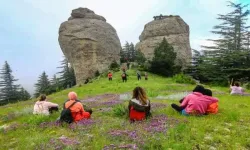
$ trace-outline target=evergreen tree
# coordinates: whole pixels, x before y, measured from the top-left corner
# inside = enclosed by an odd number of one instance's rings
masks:
[[[51,87],[50,82],[48,78],[48,76],[45,72],[45,70],[39,77],[39,78],[36,84],[35,85],[36,90],[35,93],[35,97],[39,97],[40,94],[45,94],[47,95],[51,93]]]
[[[129,60],[130,62],[134,62],[135,60],[136,53],[135,48],[133,43],[130,43],[129,48]]]
[[[135,62],[136,62],[140,65],[144,64],[146,60],[146,59],[143,53],[139,50],[135,51],[135,60],[134,58]]]
[[[22,87],[21,86],[19,93],[19,100],[29,100],[31,97],[31,95],[29,94],[27,90],[26,90]]]
[[[60,90],[60,84],[59,79],[55,76],[57,75],[54,75],[50,82],[51,84],[51,90],[49,90],[53,93],[56,92]]]
[[[164,38],[160,44],[155,48],[153,60],[152,59],[150,71],[154,73],[166,76],[170,76],[174,75],[174,74],[179,72],[180,70],[177,71],[178,66],[175,66],[176,52],[174,52],[174,48],[169,44],[165,38]]]
[[[18,101],[18,93],[19,85],[13,83],[17,81],[12,74],[12,70],[6,60],[5,63],[3,67],[3,69],[1,69],[0,76],[1,81],[0,82],[0,86],[1,100],[9,102],[13,102]]]
[[[67,59],[66,60],[65,56],[63,61],[61,61],[61,66],[57,68],[61,68],[63,70],[57,73],[60,74],[59,80],[60,88],[61,86],[64,90],[65,89],[69,87],[73,87],[72,86],[76,85],[76,80],[73,67],[71,66],[70,65]]]
[[[237,77],[244,77],[244,73],[246,69],[250,68],[249,61],[249,53],[250,55],[249,46],[249,34],[248,30],[249,26],[247,26],[247,18],[250,13],[247,9],[247,5],[237,4],[229,2],[229,7],[233,8],[233,11],[225,15],[219,14],[218,20],[222,21],[221,25],[216,25],[211,32],[220,36],[221,38],[210,40],[214,42],[214,46],[202,46],[205,48],[203,56],[204,61],[199,65],[200,69],[200,72],[204,78],[202,79],[205,81],[211,81],[222,82],[227,83],[227,80],[236,76],[237,73]]]

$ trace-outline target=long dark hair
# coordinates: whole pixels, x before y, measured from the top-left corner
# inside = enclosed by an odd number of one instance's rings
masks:
[[[198,92],[203,94],[205,90],[205,88],[201,85],[197,85],[193,90],[193,92]]]
[[[133,91],[133,98],[134,98],[140,101],[142,103],[140,104],[146,105],[147,103],[148,98],[144,89],[140,87],[136,87]]]

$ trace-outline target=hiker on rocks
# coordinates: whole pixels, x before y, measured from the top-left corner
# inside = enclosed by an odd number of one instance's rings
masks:
[[[230,85],[231,92],[229,93],[232,95],[243,95],[244,94],[244,90],[241,86],[240,88],[240,85],[237,81],[235,84],[234,82],[234,87],[232,83],[232,85]]]
[[[150,102],[148,98],[144,89],[140,87],[136,87],[133,91],[133,96],[131,100],[130,99],[128,107],[129,111],[129,117],[131,122],[138,121],[146,119],[150,116],[151,116],[150,109],[151,107]]]
[[[51,102],[48,102],[46,99],[46,95],[41,95],[39,101],[36,102],[34,106],[34,109],[33,114],[39,114],[48,115],[52,113],[54,111],[58,111],[59,107],[59,105]]]
[[[144,77],[145,75],[145,80],[148,80],[148,75],[146,71],[145,73]]]
[[[181,103],[181,105],[179,106],[175,104],[171,104],[172,108],[179,112],[183,115],[202,115],[206,114],[208,107],[210,104],[218,102],[218,99],[210,96],[203,96],[205,89],[203,86],[199,85],[197,85],[191,94],[187,95],[184,99],[180,101]]]
[[[108,76],[109,81],[112,81],[112,73],[110,72],[109,71]]]
[[[128,76],[125,71],[124,71],[121,76],[122,78],[122,80],[123,82],[127,82],[127,76]]]
[[[71,114],[73,118],[74,122],[77,122],[83,119],[88,119],[92,116],[91,115],[90,113],[85,111],[82,104],[78,101],[77,100],[77,94],[74,92],[70,92],[68,95],[69,101],[67,101],[64,105],[64,109],[65,109],[69,108],[71,112]]]
[[[137,77],[138,81],[141,80],[141,75],[139,69],[136,74],[137,74]]]

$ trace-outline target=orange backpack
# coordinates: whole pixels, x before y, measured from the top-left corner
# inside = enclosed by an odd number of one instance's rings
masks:
[[[218,113],[218,102],[214,102],[216,103],[213,103],[208,106],[207,113],[211,114],[215,114]]]

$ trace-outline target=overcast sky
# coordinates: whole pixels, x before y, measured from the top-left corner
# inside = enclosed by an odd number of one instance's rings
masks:
[[[50,77],[58,71],[57,67],[61,64],[59,63],[63,55],[59,46],[58,39],[58,31],[60,24],[68,19],[72,9],[80,7],[86,7],[92,10],[96,13],[106,18],[107,22],[111,24],[116,30],[122,44],[126,41],[131,42],[135,44],[139,41],[139,37],[146,23],[153,20],[153,16],[161,14],[166,15],[180,15],[183,19],[190,27],[190,39],[191,47],[200,50],[200,45],[211,44],[206,39],[216,37],[209,32],[213,26],[219,23],[216,19],[217,15],[226,13],[231,10],[227,6],[227,0],[1,0],[0,5],[0,16],[1,20],[0,27],[0,68],[2,68],[4,61],[8,61],[13,71],[13,75],[20,81],[17,81],[32,93],[36,82],[39,76],[44,70]],[[240,2],[245,3],[249,0],[233,0],[233,2]]]

